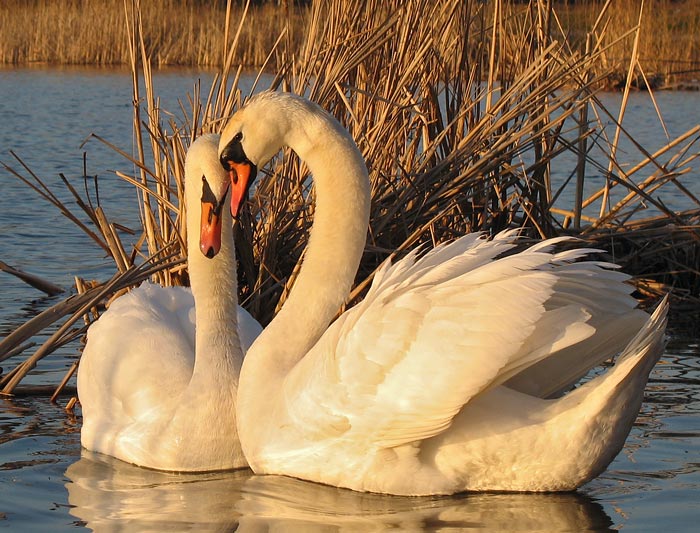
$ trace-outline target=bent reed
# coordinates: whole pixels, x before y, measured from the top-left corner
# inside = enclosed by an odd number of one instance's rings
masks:
[[[335,115],[354,137],[368,164],[372,196],[370,229],[352,300],[361,298],[380,262],[421,245],[432,246],[471,231],[495,232],[517,226],[534,238],[573,234],[602,249],[635,278],[641,296],[656,298],[673,284],[675,304],[700,304],[700,274],[697,269],[700,246],[700,202],[682,183],[699,155],[700,126],[695,127],[652,154],[632,138],[625,153],[617,149],[628,134],[620,125],[635,76],[627,75],[620,109],[608,109],[598,100],[595,89],[611,74],[599,65],[622,39],[641,40],[639,25],[629,28],[620,39],[608,35],[605,11],[589,29],[588,50],[582,54],[560,33],[558,13],[550,3],[533,1],[526,5],[495,1],[495,9],[473,0],[331,0],[312,4],[304,38],[298,49],[286,30],[277,33],[261,69],[275,74],[269,88],[304,94]],[[0,381],[0,391],[10,395],[42,357],[81,336],[110,300],[147,278],[165,285],[187,284],[183,188],[185,149],[201,133],[220,132],[228,116],[247,99],[237,84],[243,71],[237,59],[245,28],[254,23],[230,9],[217,22],[225,40],[221,47],[222,63],[210,88],[195,87],[183,101],[181,112],[164,115],[152,84],[152,64],[157,61],[147,38],[147,20],[137,0],[125,1],[127,49],[134,82],[134,152],[119,150],[131,172],[116,172],[140,191],[141,227],[134,236],[109,221],[109,205],[94,206],[78,192],[91,181],[75,186],[63,178],[81,208],[78,213],[56,200],[49,187],[20,160],[20,168],[4,167],[60,209],[96,242],[98,253],[108,252],[115,260],[115,274],[109,281],[76,281],[77,294],[44,311],[0,341],[0,361],[12,356],[21,359]],[[273,317],[295,281],[313,217],[313,191],[305,166],[287,149],[268,165],[236,229],[240,300],[264,325]],[[660,189],[685,195],[693,209],[678,214],[657,199]],[[32,337],[49,330],[51,337],[27,357]],[[627,73],[641,73],[637,54],[627,64]],[[70,378],[70,371],[53,395],[54,399]]]

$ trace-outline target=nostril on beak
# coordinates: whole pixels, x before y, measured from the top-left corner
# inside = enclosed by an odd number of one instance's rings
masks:
[[[216,255],[215,251],[213,247],[209,247],[209,248],[205,254],[206,257],[211,259],[212,258]]]

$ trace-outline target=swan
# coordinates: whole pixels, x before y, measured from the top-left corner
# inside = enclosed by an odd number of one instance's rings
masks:
[[[228,120],[219,143],[221,164],[230,172],[235,213],[258,169],[284,145],[292,149],[307,165],[313,177],[316,197],[315,216],[302,268],[284,306],[251,347],[241,369],[238,394],[238,428],[244,453],[254,473],[280,474],[355,490],[403,495],[432,495],[474,491],[571,491],[601,473],[621,449],[639,410],[649,373],[663,351],[667,304],[665,300],[651,316],[637,309],[627,277],[608,264],[588,259],[591,249],[564,249],[565,239],[555,237],[524,248],[512,230],[488,238],[475,232],[422,254],[415,250],[394,263],[387,261],[378,269],[366,298],[330,323],[348,294],[366,242],[371,189],[365,164],[354,141],[336,120],[314,103],[290,94],[267,92],[258,94]],[[618,353],[615,364],[600,375],[579,384],[592,368]]]
[[[191,290],[180,287],[166,288],[147,282],[116,300],[89,329],[77,376],[78,395],[82,408],[81,444],[85,449],[106,454],[139,466],[172,471],[200,471],[233,469],[247,466],[237,437],[235,404],[238,376],[245,350],[262,329],[238,304],[231,216],[227,207],[222,209],[229,186],[228,177],[219,164],[217,150],[219,135],[208,134],[199,137],[188,150],[185,166],[185,192],[188,262]]]

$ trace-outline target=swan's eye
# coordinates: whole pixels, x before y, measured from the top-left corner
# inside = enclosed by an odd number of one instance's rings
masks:
[[[233,140],[234,142],[238,142],[242,141],[243,136],[242,132],[238,132],[234,137]]]

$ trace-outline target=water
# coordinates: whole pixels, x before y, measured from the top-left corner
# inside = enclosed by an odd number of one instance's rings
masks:
[[[664,123],[659,118],[654,103],[646,93],[631,93],[621,125],[630,134],[622,133],[618,142],[617,157],[622,171],[629,172],[638,164],[647,158],[642,149],[652,154],[700,123],[700,92],[660,92],[653,95]],[[595,193],[604,186],[608,163],[604,155],[609,154],[609,147],[614,141],[615,129],[612,118],[601,113],[601,121],[605,126],[605,136],[592,136],[588,142],[589,156],[603,165],[602,169],[587,162],[584,186],[584,199]],[[573,175],[570,186],[562,194],[555,206],[570,210],[573,204],[576,158],[573,152],[564,152],[552,165],[552,176],[554,188]],[[670,210],[680,210],[700,207],[679,188],[670,183],[657,191],[651,192],[651,197],[661,200]],[[694,162],[692,171],[679,181],[697,198],[700,193],[700,168]],[[622,93],[603,93],[598,97],[616,119],[622,102]],[[619,186],[611,189],[608,210],[629,193],[627,188]],[[642,185],[643,180],[655,172],[654,166],[648,165],[640,172],[634,173],[631,178],[636,185]],[[688,140],[657,158],[660,163],[671,168],[670,160]],[[601,204],[599,199],[583,210],[583,214],[596,218],[600,215]],[[643,218],[661,214],[653,205],[647,205],[632,218]],[[572,143],[578,134],[577,127],[563,127],[564,136]],[[591,112],[588,120],[596,122],[595,114]],[[698,152],[697,144],[689,152]],[[620,174],[619,169],[613,168],[614,174]]]
[[[86,527],[101,531],[215,531],[279,529],[283,531],[346,530],[356,531],[393,529],[403,531],[461,530],[558,531],[624,531],[694,530],[700,509],[700,316],[675,317],[670,327],[671,340],[665,354],[651,376],[645,404],[624,449],[605,473],[573,494],[534,495],[480,494],[442,498],[400,498],[361,494],[285,478],[252,476],[249,471],[204,475],[173,475],[148,471],[81,451],[79,443],[80,420],[54,405],[43,398],[0,399],[0,528],[16,531],[72,531]],[[114,169],[133,172],[122,158],[93,140],[81,149],[80,144],[93,131],[127,150],[131,145],[131,78],[123,71],[84,69],[0,70],[0,160],[17,169],[21,168],[7,151],[14,150],[49,185],[58,187],[60,171],[81,188],[83,150],[88,153],[88,174],[100,176],[100,196],[110,218],[128,226],[136,226],[132,190],[107,172]],[[0,260],[69,288],[74,274],[103,279],[112,273],[113,266],[78,229],[5,171],[0,169]],[[47,298],[9,275],[0,272],[0,337],[61,298]],[[699,93],[661,93],[657,97],[672,137],[699,123]],[[667,143],[650,102],[642,95],[634,95],[625,124],[650,152]],[[160,72],[154,80],[165,109],[173,110],[200,77],[205,88],[212,75],[193,71]],[[55,383],[75,358],[75,347],[69,346],[42,361],[27,383]],[[700,190],[697,170],[682,182],[697,194]],[[674,194],[665,200],[686,207]],[[612,104],[620,95],[603,95]],[[627,146],[631,162],[638,159]],[[13,360],[1,364],[9,370]]]

